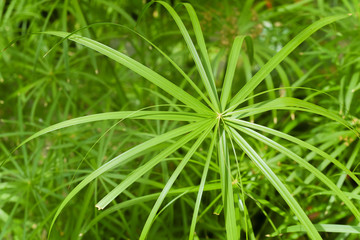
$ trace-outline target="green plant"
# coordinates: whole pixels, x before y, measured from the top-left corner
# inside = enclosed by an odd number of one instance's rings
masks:
[[[53,125],[38,132],[21,143],[18,148],[46,133],[76,125],[105,120],[143,119],[147,121],[156,121],[165,131],[145,141],[140,136],[140,143],[103,164],[87,174],[66,197],[55,213],[50,230],[65,207],[86,186],[103,175],[138,158],[144,158],[141,165],[122,178],[120,184],[116,183],[117,177],[107,176],[113,189],[105,189],[105,196],[95,205],[99,209],[105,209],[112,201],[116,204],[92,220],[85,231],[105,216],[118,209],[148,200],[157,200],[149,212],[139,239],[146,239],[154,222],[163,211],[178,199],[191,192],[197,191],[196,201],[192,203],[193,211],[189,233],[189,239],[194,239],[201,201],[204,191],[219,190],[224,213],[226,234],[227,239],[239,239],[242,231],[248,238],[255,239],[252,223],[247,205],[253,200],[258,201],[244,186],[252,181],[242,172],[251,171],[255,166],[278,192],[302,225],[283,230],[287,232],[296,231],[300,232],[305,230],[311,239],[321,239],[319,231],[331,232],[327,225],[314,225],[301,205],[292,194],[287,185],[274,171],[272,165],[266,161],[260,149],[265,145],[277,151],[308,171],[330,189],[331,194],[336,196],[343,201],[353,215],[360,221],[360,213],[347,194],[342,191],[332,180],[292,149],[278,143],[282,138],[312,152],[332,163],[349,176],[359,185],[359,179],[344,164],[314,145],[283,132],[244,120],[255,115],[274,110],[303,111],[319,115],[338,122],[357,134],[356,129],[337,114],[304,100],[288,97],[273,98],[248,105],[244,103],[265,93],[251,95],[255,89],[292,51],[312,34],[326,25],[348,17],[348,15],[340,15],[324,18],[309,26],[287,44],[238,90],[233,90],[233,80],[242,45],[246,40],[249,64],[252,60],[252,42],[249,37],[239,36],[235,38],[230,52],[223,82],[221,88],[217,89],[210,59],[208,55],[203,35],[196,13],[190,4],[183,4],[189,15],[198,47],[197,50],[186,27],[179,16],[169,4],[159,1],[158,3],[168,11],[178,26],[196,66],[203,87],[199,87],[175,62],[145,37],[141,37],[158,51],[170,62],[200,97],[191,95],[168,79],[132,58],[95,40],[72,33],[64,32],[44,32],[48,34],[63,38],[61,43],[68,39],[85,46],[116,61],[144,78],[162,90],[153,94],[167,103],[134,111],[111,112],[86,116],[69,120]],[[173,172],[167,179],[160,192],[138,197],[132,196],[131,200],[118,204],[116,200],[121,194],[125,194],[127,189],[136,182],[141,182],[142,178],[156,166],[163,163],[175,156],[180,160]],[[189,163],[202,161],[203,168],[199,184],[193,183],[190,187],[171,190],[174,184]],[[348,226],[336,225],[344,233],[354,231],[359,233],[358,228],[349,229]],[[168,195],[176,197],[162,208],[164,200]],[[212,183],[207,182],[210,169],[212,176]],[[281,229],[273,224],[274,232],[279,233]],[[274,141],[265,135],[275,136]],[[289,220],[290,224],[295,224],[296,220]],[[93,194],[90,189],[86,194]],[[157,109],[150,112],[151,107]],[[114,128],[110,126],[109,133]],[[176,122],[169,127],[170,123]]]

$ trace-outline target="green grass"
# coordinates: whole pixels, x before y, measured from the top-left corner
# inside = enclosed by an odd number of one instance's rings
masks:
[[[229,1],[215,2],[196,1],[189,3],[157,1],[148,3],[141,1],[125,2],[101,1],[81,2],[65,1],[45,2],[34,7],[29,2],[19,0],[0,4],[0,47],[4,48],[0,62],[1,121],[0,218],[0,239],[15,239],[262,239],[269,237],[284,239],[358,239],[360,232],[358,161],[360,127],[358,99],[359,81],[357,36],[351,28],[358,28],[360,10],[355,1],[327,3],[320,1],[279,2],[247,0],[242,4]]]

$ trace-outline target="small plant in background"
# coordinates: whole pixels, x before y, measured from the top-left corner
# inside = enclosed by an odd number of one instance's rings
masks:
[[[91,28],[86,28],[86,36],[63,31],[46,31],[45,34],[63,38],[56,46],[63,44],[65,51],[72,41],[84,46],[123,65],[152,84],[147,91],[155,97],[154,105],[147,105],[134,111],[119,111],[88,115],[64,121],[41,130],[24,140],[17,148],[27,155],[25,147],[44,134],[80,124],[95,123],[106,120],[116,120],[104,133],[91,138],[95,143],[89,148],[75,144],[75,150],[69,157],[76,157],[78,149],[85,148],[87,153],[80,161],[86,161],[91,168],[83,172],[81,177],[74,177],[81,169],[66,174],[66,185],[74,186],[66,196],[53,196],[63,199],[59,207],[42,220],[42,226],[50,223],[48,235],[50,239],[57,221],[66,221],[60,216],[80,194],[85,198],[73,232],[69,236],[75,238],[90,235],[99,238],[103,233],[97,230],[102,221],[112,223],[108,226],[115,234],[117,225],[124,226],[121,237],[149,239],[164,231],[164,236],[172,237],[188,235],[188,239],[212,237],[226,239],[254,239],[263,237],[253,208],[259,209],[271,227],[266,229],[268,236],[279,236],[284,233],[294,240],[305,233],[312,239],[322,239],[322,234],[340,233],[344,236],[360,233],[360,227],[339,223],[337,217],[332,217],[336,222],[327,221],[315,223],[321,214],[317,210],[317,196],[307,196],[318,192],[309,191],[315,189],[327,196],[321,200],[330,202],[322,219],[336,209],[330,206],[344,204],[347,208],[345,216],[353,215],[356,221],[360,220],[356,193],[340,190],[346,176],[352,180],[356,190],[360,182],[357,176],[351,170],[357,155],[357,151],[350,156],[349,161],[337,158],[337,154],[328,153],[328,142],[322,142],[321,133],[330,124],[341,130],[327,135],[347,142],[343,146],[348,147],[359,135],[356,123],[351,123],[335,112],[312,103],[306,99],[292,97],[291,88],[308,91],[318,95],[326,92],[300,86],[309,76],[303,76],[296,85],[292,87],[280,63],[302,43],[318,30],[329,24],[349,18],[348,14],[325,17],[311,24],[295,36],[272,57],[247,35],[237,35],[232,41],[222,79],[216,79],[223,74],[216,74],[219,68],[209,55],[197,14],[191,4],[182,2],[192,25],[193,33],[184,23],[176,11],[167,2],[157,1],[157,6],[162,6],[174,20],[184,40],[195,67],[185,71],[167,54],[140,33],[135,33],[145,42],[171,64],[183,81],[180,86],[173,82],[178,81],[153,70],[133,57],[90,38]],[[288,132],[304,123],[310,124],[307,115],[333,120],[314,129],[317,134],[308,141]],[[126,149],[119,154],[112,150],[111,156],[106,155],[110,144],[109,135],[119,135],[119,144]],[[42,157],[34,162],[44,168],[46,159],[51,153],[42,151],[39,155],[28,159],[26,164],[32,166],[31,160]],[[180,213],[184,219],[181,229],[175,226],[163,229],[168,217],[177,223]],[[239,59],[243,62],[245,78],[236,82],[237,69]],[[270,73],[276,69],[283,87],[275,88]],[[86,219],[86,212],[91,206],[94,198],[97,210],[91,219]],[[279,112],[290,111],[292,120],[295,112],[306,112],[293,121]],[[273,125],[280,120],[286,127],[280,131],[268,126],[269,119]],[[41,196],[37,193],[34,197],[40,209],[46,212],[45,203],[40,200]],[[215,223],[205,214],[212,209],[220,218]],[[259,92],[254,92],[265,79],[267,89]],[[253,75],[252,64],[254,60],[261,68]],[[323,171],[331,167],[331,175],[339,176],[337,181]],[[147,99],[144,90],[138,89],[142,101]],[[312,200],[302,204],[300,193]],[[71,70],[66,66],[64,76],[71,76]],[[51,196],[51,187],[40,190]],[[97,66],[93,51],[89,58]],[[261,119],[269,110],[272,117]],[[125,215],[122,210],[131,206],[141,206],[128,209]],[[243,54],[242,48],[245,41],[247,54]],[[71,85],[69,81],[60,85],[65,88]],[[135,216],[146,217],[142,223]],[[67,234],[64,229],[59,231],[60,236]],[[131,79],[131,75],[126,71],[121,72]],[[358,80],[351,80],[354,88]],[[123,130],[116,133],[119,124]],[[63,168],[64,162],[55,163]],[[7,176],[5,163],[3,176]],[[181,212],[176,209],[180,201]],[[147,130],[156,128],[150,135]],[[249,8],[253,1],[246,1]],[[92,154],[98,145],[100,150]],[[16,167],[16,159],[10,160]],[[161,10],[157,7],[155,17]],[[150,2],[144,9],[152,7]],[[88,155],[96,156],[92,161]],[[62,181],[60,175],[55,182]],[[274,95],[280,89],[280,96]],[[151,201],[155,202],[149,205],[144,203]],[[191,36],[195,36],[195,45]],[[114,151],[120,149],[114,145]],[[152,187],[147,192],[146,186]],[[127,52],[133,51],[129,46]],[[41,146],[51,144],[44,142]],[[34,183],[28,181],[29,187]],[[259,119],[262,124],[255,123]],[[273,212],[281,216],[273,216]],[[351,96],[346,101],[351,102]]]

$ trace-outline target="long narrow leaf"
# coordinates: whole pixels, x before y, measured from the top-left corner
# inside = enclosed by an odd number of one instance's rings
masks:
[[[360,133],[356,131],[352,125],[337,114],[334,113],[322,107],[306,101],[300,99],[289,97],[284,97],[280,98],[277,98],[273,100],[261,102],[238,110],[236,111],[227,113],[225,116],[230,115],[235,118],[241,117],[245,117],[251,114],[251,115],[275,109],[293,109],[305,111],[320,115],[336,121],[340,123],[354,132],[355,134],[360,135]]]
[[[161,1],[157,1],[157,3],[159,3],[164,6],[173,18],[179,28],[180,32],[181,32],[190,52],[196,65],[206,90],[209,95],[211,101],[215,107],[215,111],[219,111],[219,101],[216,89],[215,82],[210,79],[209,79],[200,57],[198,54],[189,34],[184,24],[179,16],[176,12],[168,3]],[[196,27],[195,31],[201,31],[201,29],[198,29],[197,24],[193,23]],[[193,16],[190,11],[190,16],[192,16],[192,20],[194,20],[194,16]],[[200,33],[196,33],[199,42],[199,34],[202,34]],[[201,47],[204,48],[204,46]]]
[[[230,166],[230,161],[226,139],[226,133],[224,129],[220,136],[218,149],[220,172],[220,177],[222,188],[222,192],[224,208],[225,216],[225,223],[226,233],[227,239],[231,239],[236,240],[240,237],[237,231],[236,217],[235,214],[234,198]]]
[[[256,152],[245,140],[237,131],[230,127],[230,132],[235,141],[239,146],[255,164],[280,194],[286,202],[302,224],[308,235],[313,239],[322,239],[320,235],[317,230],[311,222],[304,211],[299,204],[294,198],[286,187],[271,169],[266,163]]]
[[[191,22],[193,26],[195,35],[200,51],[202,58],[204,62],[204,68],[208,77],[209,82],[211,86],[212,91],[214,91],[216,97],[217,97],[217,93],[216,89],[215,80],[213,75],[213,71],[211,65],[209,56],[206,47],[205,41],[202,32],[199,20],[195,11],[191,4],[187,3],[183,3],[183,4],[188,12]]]
[[[162,203],[169,191],[175,181],[192,156],[200,145],[204,140],[210,132],[212,129],[212,127],[208,127],[199,137],[182,160],[173,173],[164,187],[159,197],[153,207],[149,215],[141,233],[140,238],[142,240],[144,240],[146,237],[154,220],[157,213]],[[214,126],[217,120],[215,120],[217,119],[213,120],[212,126]]]
[[[195,206],[193,211],[193,215],[191,224],[190,229],[189,240],[193,240],[194,238],[195,228],[197,221],[198,214],[202,197],[202,196],[204,189],[209,168],[214,148],[215,142],[217,138],[217,134],[218,124],[215,128],[214,132],[214,136],[212,136],[212,140],[209,147],[208,152],[207,158],[205,164],[202,176],[200,183],[196,201]]]
[[[160,195],[160,191],[159,193],[155,193],[144,196],[142,196],[122,202],[110,207],[103,211],[92,219],[91,220],[85,228],[84,233],[86,233],[89,229],[103,218],[107,216],[112,213],[124,208],[130,207],[134,205],[143,203],[144,202],[151,201],[157,199]],[[184,192],[190,193],[194,192],[198,192],[200,187],[198,186],[192,186],[190,187],[175,189],[170,190],[166,197],[181,194]],[[220,183],[213,183],[211,184],[206,184],[204,187],[203,191],[212,191],[221,189]]]
[[[287,140],[312,151],[328,160],[345,172],[347,174],[360,186],[360,181],[353,172],[352,172],[348,169],[340,162],[330,155],[316,147],[308,143],[297,138],[287,134],[267,127],[241,120],[237,119],[229,119],[225,120],[228,121],[247,127],[258,130],[263,131]]]
[[[250,55],[249,53],[250,63],[252,60],[253,50],[252,41],[250,37],[248,36],[237,36],[234,40],[230,53],[226,70],[226,72],[222,89],[222,92],[220,100],[221,111],[224,111],[229,98],[231,93],[232,84],[238,60],[243,42],[245,40],[247,44],[247,48],[250,49]]]
[[[350,15],[338,15],[336,16],[332,16],[321,19],[312,24],[305,29],[289,42],[273,57],[256,73],[250,81],[246,83],[234,97],[230,102],[230,106],[226,111],[233,111],[264,79],[275,67],[279,64],[298,46],[315,32],[326,25],[345,18]]]
[[[48,127],[41,130],[31,136],[18,145],[16,149],[20,147],[30,141],[40,136],[50,132],[76,125],[88,123],[98,121],[120,119],[151,119],[164,120],[187,121],[197,121],[202,119],[201,116],[202,115],[183,112],[155,111],[137,111],[132,111],[110,112],[90,115],[72,119],[61,122]]]
[[[160,153],[150,160],[143,165],[134,170],[134,171],[115,188],[98,202],[95,206],[99,209],[103,209],[112,201],[119,195],[128,187],[147,172],[155,166],[162,161],[169,155],[175,151],[180,148],[189,141],[197,136],[208,127],[209,122],[208,124],[203,124],[202,126],[186,135],[168,147]]]
[[[360,228],[359,226],[355,226],[336,224],[314,224],[315,228],[320,232],[337,233],[359,234],[360,234]],[[280,231],[281,234],[288,233],[299,232],[303,232],[305,231],[302,225],[295,225],[294,226],[290,226],[285,228]],[[274,233],[269,235],[269,237],[274,237],[278,235],[278,233]]]
[[[144,65],[122,53],[112,48],[94,40],[84,37],[66,32],[49,31],[44,33],[48,34],[61,37],[66,38],[90,48],[104,55],[105,55],[135,72],[159,87],[169,94],[173,96],[193,109],[198,112],[209,112],[210,110],[203,104],[198,100],[162,76]]]
[[[169,141],[169,140],[186,133],[194,130],[198,128],[204,124],[208,120],[202,121],[184,126],[168,132],[157,137],[151,139],[141,144],[134,147],[118,156],[114,158],[97,169],[90,174],[75,187],[67,196],[63,201],[57,210],[50,226],[49,235],[50,236],[52,228],[57,218],[61,212],[70,200],[81,190],[97,177],[122,163],[125,163],[135,156],[142,153],[147,150],[163,142]]]
[[[245,127],[233,126],[237,129],[263,142],[267,145],[275,149],[280,152],[289,157],[308,170],[313,174],[321,181],[326,185],[344,202],[359,221],[360,221],[360,213],[356,206],[352,203],[346,195],[325,175],[315,167],[299,156],[287,148],[268,138],[248,128]]]

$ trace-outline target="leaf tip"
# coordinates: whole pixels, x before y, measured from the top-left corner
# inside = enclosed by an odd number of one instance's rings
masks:
[[[291,113],[291,120],[295,120],[295,114],[293,113]]]
[[[98,210],[102,210],[105,209],[99,206],[99,205],[95,205],[95,206]]]

